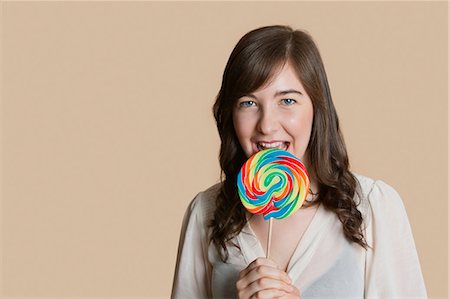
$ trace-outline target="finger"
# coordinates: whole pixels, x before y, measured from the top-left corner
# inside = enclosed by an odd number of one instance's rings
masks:
[[[284,296],[286,293],[283,291],[282,291],[275,289],[269,289],[267,290],[262,290],[255,293],[249,298],[252,299],[267,299],[280,298],[280,296]]]
[[[297,287],[293,286],[294,288],[294,292],[293,293],[294,295],[299,297],[300,299],[300,291]]]
[[[247,288],[249,289],[251,294],[257,293],[258,292],[262,290],[275,289],[283,291],[289,293],[294,291],[294,287],[292,285],[288,284],[283,281],[278,279],[274,279],[266,277],[263,277],[258,279],[250,284],[249,284]]]
[[[252,283],[261,278],[265,277],[283,281],[287,284],[293,284],[287,273],[279,269],[268,266],[262,265],[264,266],[258,266],[254,268],[244,276],[240,275],[240,279],[236,282],[236,286],[237,290],[245,288]]]
[[[278,268],[278,265],[270,259],[262,258],[261,257],[256,259],[248,265],[245,269],[240,272],[239,277],[240,278],[241,278],[248,274],[250,271],[259,266],[270,266],[274,268]]]
[[[293,289],[294,289],[292,292],[288,293],[285,292],[284,294],[276,298],[279,299],[299,299],[301,298],[299,289],[293,285]]]
[[[284,281],[287,284],[291,284],[292,282],[287,273],[281,270],[268,266],[260,266],[255,268],[251,271],[244,277],[247,283],[248,284],[249,284],[261,278],[266,277],[270,278]]]

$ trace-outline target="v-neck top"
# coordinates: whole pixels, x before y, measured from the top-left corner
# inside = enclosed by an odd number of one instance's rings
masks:
[[[311,213],[311,215],[304,213],[299,216],[303,217],[308,218],[305,228],[303,230],[299,229],[294,235],[294,238],[299,237],[293,251],[290,254],[290,256],[285,271],[288,272],[290,264],[290,261],[293,261],[293,258],[298,247],[306,232],[313,221],[314,217],[317,212],[318,208],[322,205],[319,201],[318,203],[313,205],[309,207],[307,213]],[[265,247],[263,247],[262,240],[260,240],[255,232],[254,227],[251,222],[252,218],[251,213],[247,212],[246,214],[247,222],[244,230],[250,234],[254,235],[258,239],[259,247],[259,251],[258,256],[267,256],[267,242]],[[287,224],[285,222],[282,227],[289,227],[296,226],[295,221]],[[273,227],[278,226],[278,220],[272,219],[273,223]],[[280,230],[273,229],[272,236],[277,235]],[[268,231],[268,227],[267,225],[265,233],[267,237]],[[262,219],[262,215],[260,220],[268,222],[268,221]],[[294,232],[290,232],[290,236],[292,236]],[[279,269],[283,269],[281,265]],[[293,216],[293,217],[297,217],[299,215]],[[272,243],[276,243],[273,240]],[[283,242],[282,240],[277,242]],[[299,211],[295,213],[302,212]],[[268,242],[266,239],[264,241]]]
[[[342,224],[335,213],[320,205],[296,247],[287,267],[287,273],[301,293],[301,298],[379,298],[404,297],[426,298],[427,294],[408,218],[400,196],[394,189],[382,181],[377,181],[355,174],[361,188],[360,196],[354,196],[357,206],[363,217],[363,233],[370,248],[366,250],[358,244],[348,241],[345,237]],[[248,222],[232,241],[239,246],[228,245],[229,258],[225,264],[213,244],[209,241],[210,231],[209,224],[214,214],[216,197],[220,189],[220,183],[198,194],[191,203],[187,210],[183,221],[171,298],[237,298],[236,283],[240,271],[247,267],[256,258],[265,256],[265,252]]]

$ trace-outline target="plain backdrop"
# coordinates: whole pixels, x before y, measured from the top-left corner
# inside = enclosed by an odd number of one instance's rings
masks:
[[[1,96],[1,297],[117,297],[168,298],[170,293],[182,217],[191,199],[200,191],[219,181],[218,151],[219,140],[211,110],[228,56],[240,37],[250,30],[264,25],[283,24],[308,31],[316,41],[323,58],[351,160],[352,170],[375,179],[382,179],[394,187],[402,196],[412,228],[430,298],[447,297],[448,192],[447,75],[448,4],[443,2],[52,2],[1,2],[2,91]]]

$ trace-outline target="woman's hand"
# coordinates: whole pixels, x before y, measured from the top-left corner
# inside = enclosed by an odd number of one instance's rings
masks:
[[[254,261],[246,268],[240,272],[238,280],[236,284],[239,299],[270,298],[285,298],[287,299],[300,298],[300,293],[298,289],[292,285],[292,281],[284,271],[278,269],[277,265],[271,260],[263,258],[259,258]]]
[[[300,292],[294,285],[291,286],[295,289],[293,291],[289,293],[285,293],[285,294],[279,297],[277,297],[275,298],[282,299],[301,299]]]

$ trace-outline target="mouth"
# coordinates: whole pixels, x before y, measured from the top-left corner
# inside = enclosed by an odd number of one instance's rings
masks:
[[[287,151],[290,144],[289,142],[281,141],[264,142],[260,141],[261,142],[256,142],[256,147],[258,151],[275,148]]]

